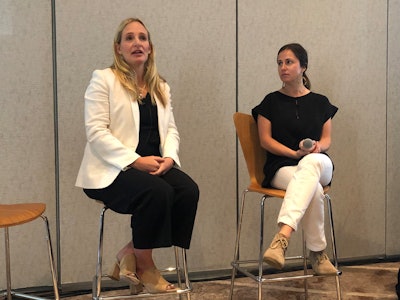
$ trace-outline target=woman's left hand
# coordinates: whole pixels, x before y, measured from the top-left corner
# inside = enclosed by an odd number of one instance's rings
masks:
[[[313,148],[312,153],[321,153],[321,147],[319,142],[317,141],[316,141],[314,146],[314,150]]]
[[[159,169],[153,172],[150,172],[151,176],[152,175],[160,176],[163,175],[167,172],[173,167],[174,163],[173,159],[168,157],[163,159],[165,160],[164,161],[160,163]]]

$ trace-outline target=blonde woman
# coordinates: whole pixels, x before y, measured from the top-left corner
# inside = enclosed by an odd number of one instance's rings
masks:
[[[174,291],[175,287],[164,279],[154,264],[152,252],[154,248],[177,246],[188,249],[190,245],[199,196],[198,186],[190,177],[181,170],[178,153],[180,140],[171,105],[170,87],[158,73],[155,62],[155,51],[149,32],[141,20],[132,17],[121,22],[114,39],[114,61],[110,68],[94,71],[85,95],[85,123],[87,142],[76,185],[83,188],[88,197],[101,201],[114,212],[132,215],[131,220],[132,239],[116,255],[117,261],[113,274],[114,279],[124,278],[131,283],[131,293],[141,292],[143,286],[151,293]]]

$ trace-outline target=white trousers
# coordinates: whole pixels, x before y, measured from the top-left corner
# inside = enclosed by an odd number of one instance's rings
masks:
[[[289,166],[280,168],[275,175],[271,183],[273,187],[286,190],[286,194],[282,204],[278,219],[278,224],[285,224],[290,226],[296,231],[301,220],[307,247],[309,250],[317,252],[325,249],[327,245],[324,228],[324,199],[323,186],[326,186],[332,180],[333,166],[332,162],[328,156],[320,153],[311,153],[302,158],[297,166]]]

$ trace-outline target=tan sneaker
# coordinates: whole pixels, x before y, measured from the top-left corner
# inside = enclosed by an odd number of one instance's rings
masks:
[[[338,271],[333,265],[330,261],[327,255],[324,250],[322,251],[316,252],[310,251],[309,260],[310,258],[311,265],[313,270],[316,275],[335,275],[339,272]]]
[[[285,261],[285,253],[288,246],[288,238],[282,234],[278,233],[274,236],[274,237],[269,247],[264,253],[263,258],[264,262],[268,263],[271,266],[277,269],[282,269],[284,265]]]

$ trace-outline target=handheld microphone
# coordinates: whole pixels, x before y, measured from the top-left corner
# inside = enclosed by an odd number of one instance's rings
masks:
[[[307,139],[303,139],[300,143],[300,145],[299,145],[302,150],[308,150],[312,149],[315,143],[316,142],[309,138],[305,138]]]

